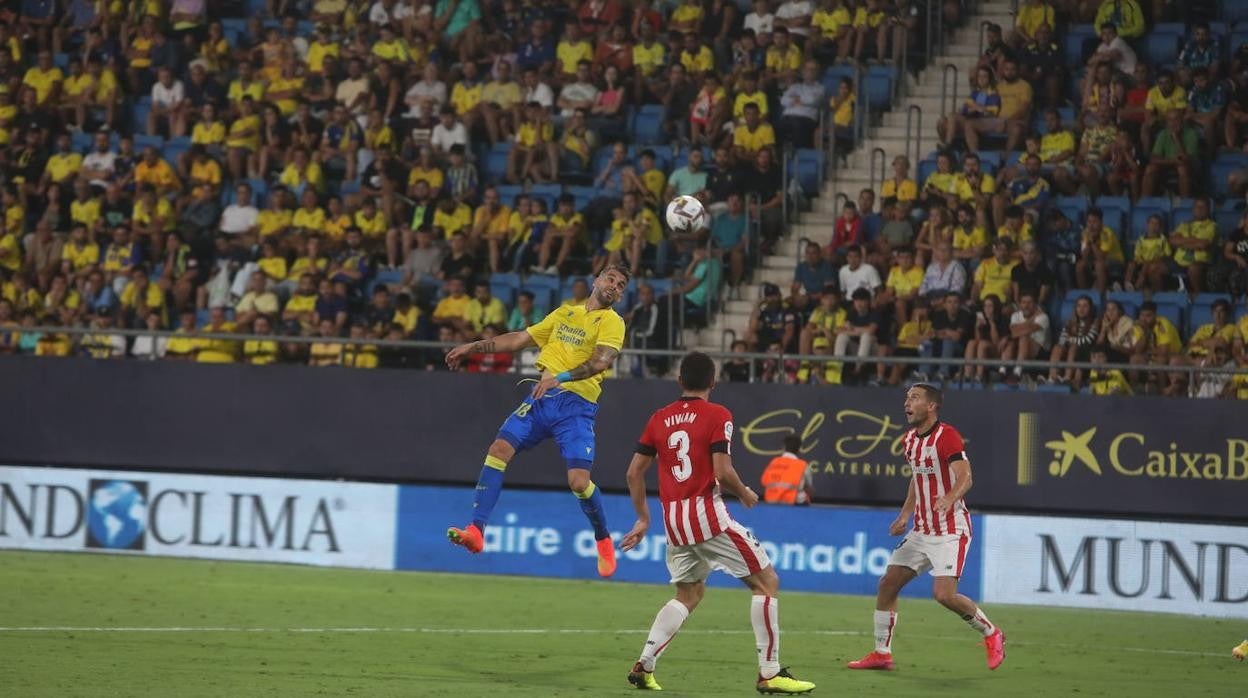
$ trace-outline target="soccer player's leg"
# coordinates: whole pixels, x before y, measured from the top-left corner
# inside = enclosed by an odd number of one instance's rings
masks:
[[[876,606],[873,616],[873,625],[875,644],[874,650],[862,658],[848,663],[850,669],[890,670],[894,668],[891,645],[898,617],[897,610],[898,597],[901,589],[920,573],[931,568],[931,562],[919,542],[916,534],[910,532],[894,550],[885,573],[878,584]]]
[[[997,669],[1005,659],[1005,634],[991,622],[974,601],[956,591],[970,543],[970,536],[947,535],[932,537],[930,556],[933,567],[931,573],[934,577],[933,596],[939,603],[960,616],[972,629],[981,634],[984,639],[987,665],[991,671]]]
[[[553,420],[553,436],[568,467],[568,485],[578,500],[583,512],[593,528],[598,555],[598,571],[601,577],[611,577],[617,566],[614,547],[607,525],[601,493],[591,479],[595,448],[594,421],[598,405],[589,402],[574,393],[566,391],[557,395],[544,398],[552,402],[540,405],[542,411],[559,410],[558,418]]]
[[[452,527],[447,530],[448,539],[475,554],[483,550],[485,528],[501,493],[505,469],[516,453],[532,447],[547,437],[548,429],[533,410],[533,402],[529,397],[504,422],[487,452],[479,477],[474,496],[472,523],[463,529]]]
[[[701,601],[705,589],[704,582],[711,570],[709,564],[699,556],[694,546],[669,546],[667,548],[667,564],[672,582],[676,587],[676,596],[662,607],[654,619],[641,654],[628,675],[629,682],[637,688],[647,690],[662,690],[653,674],[658,659],[670,644],[684,622]]]
[[[1232,656],[1236,659],[1242,661],[1248,656],[1248,639],[1246,639],[1241,644],[1232,649]]]
[[[737,522],[731,521],[722,533],[694,546],[712,568],[720,569],[743,582],[751,591],[750,619],[755,637],[759,668],[755,684],[757,692],[769,694],[801,694],[811,692],[816,684],[795,678],[780,662],[780,632],[778,598],[779,580],[765,550],[750,531]]]

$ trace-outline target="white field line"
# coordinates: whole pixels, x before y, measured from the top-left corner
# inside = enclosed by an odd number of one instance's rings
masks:
[[[0,634],[39,633],[253,633],[368,634],[373,633],[416,634],[489,635],[618,635],[622,634],[643,635],[648,634],[648,629],[628,629],[480,628],[372,627],[292,627],[284,628],[205,626],[11,626],[0,628]],[[1159,648],[1117,647],[1119,651],[1148,654],[1206,657],[1226,657],[1224,653]],[[871,633],[852,630],[784,630],[781,635],[840,636],[865,636]],[[753,635],[752,630],[736,629],[681,629],[681,635]],[[1062,643],[1008,641],[1010,646],[1026,646],[1030,645],[1078,649],[1081,645]],[[920,639],[951,641],[967,640],[965,636],[929,635],[908,635]]]

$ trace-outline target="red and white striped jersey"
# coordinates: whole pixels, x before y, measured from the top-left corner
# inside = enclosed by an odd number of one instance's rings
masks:
[[[657,456],[659,489],[664,524],[669,544],[677,546],[701,543],[723,532],[731,521],[714,474],[712,452],[730,453],[733,425],[731,413],[723,406],[697,398],[683,398],[656,411],[649,420],[638,443],[637,452],[649,456]]]
[[[915,489],[916,503],[913,526],[915,532],[927,535],[971,535],[970,516],[963,499],[958,499],[954,506],[942,513],[936,511],[935,504],[938,499],[953,489],[956,481],[951,465],[960,460],[968,460],[965,453],[963,439],[954,427],[939,421],[931,430],[923,434],[913,429],[906,434],[903,441],[906,459],[912,470],[912,485]]]

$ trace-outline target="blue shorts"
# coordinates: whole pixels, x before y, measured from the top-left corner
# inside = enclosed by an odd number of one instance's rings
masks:
[[[568,468],[592,469],[595,447],[594,420],[599,406],[566,389],[550,392],[537,401],[530,396],[508,417],[499,430],[497,437],[507,442],[518,452],[532,448],[549,438],[553,437]]]

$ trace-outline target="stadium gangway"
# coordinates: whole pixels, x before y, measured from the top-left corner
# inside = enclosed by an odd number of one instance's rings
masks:
[[[961,369],[966,366],[1004,369],[1010,371],[1017,367],[1025,370],[1042,369],[1119,370],[1123,372],[1200,375],[1205,374],[1228,376],[1248,375],[1248,367],[1224,367],[1214,368],[1186,365],[1154,365],[1119,363],[1098,364],[1064,361],[982,359],[895,356],[817,355],[790,353],[732,352],[711,350],[703,353],[718,361],[729,359],[745,359],[750,361],[752,381],[757,361],[775,361],[781,365],[790,362],[824,363],[833,361],[845,364],[897,364],[909,366],[928,365]],[[228,333],[196,332],[192,337],[216,341],[240,342],[251,341],[274,341],[280,344],[301,344],[327,343],[369,347],[447,350],[459,345],[457,343],[422,340],[394,340],[372,339],[364,341],[347,337],[313,337],[271,334],[267,335]],[[129,338],[145,337],[160,338],[186,338],[189,334],[183,332],[111,328],[104,330],[86,327],[38,326],[20,329],[20,333],[56,334],[79,337],[90,335],[96,337],[119,336]],[[643,349],[625,348],[619,357],[666,357],[678,359],[689,353],[682,349]]]

